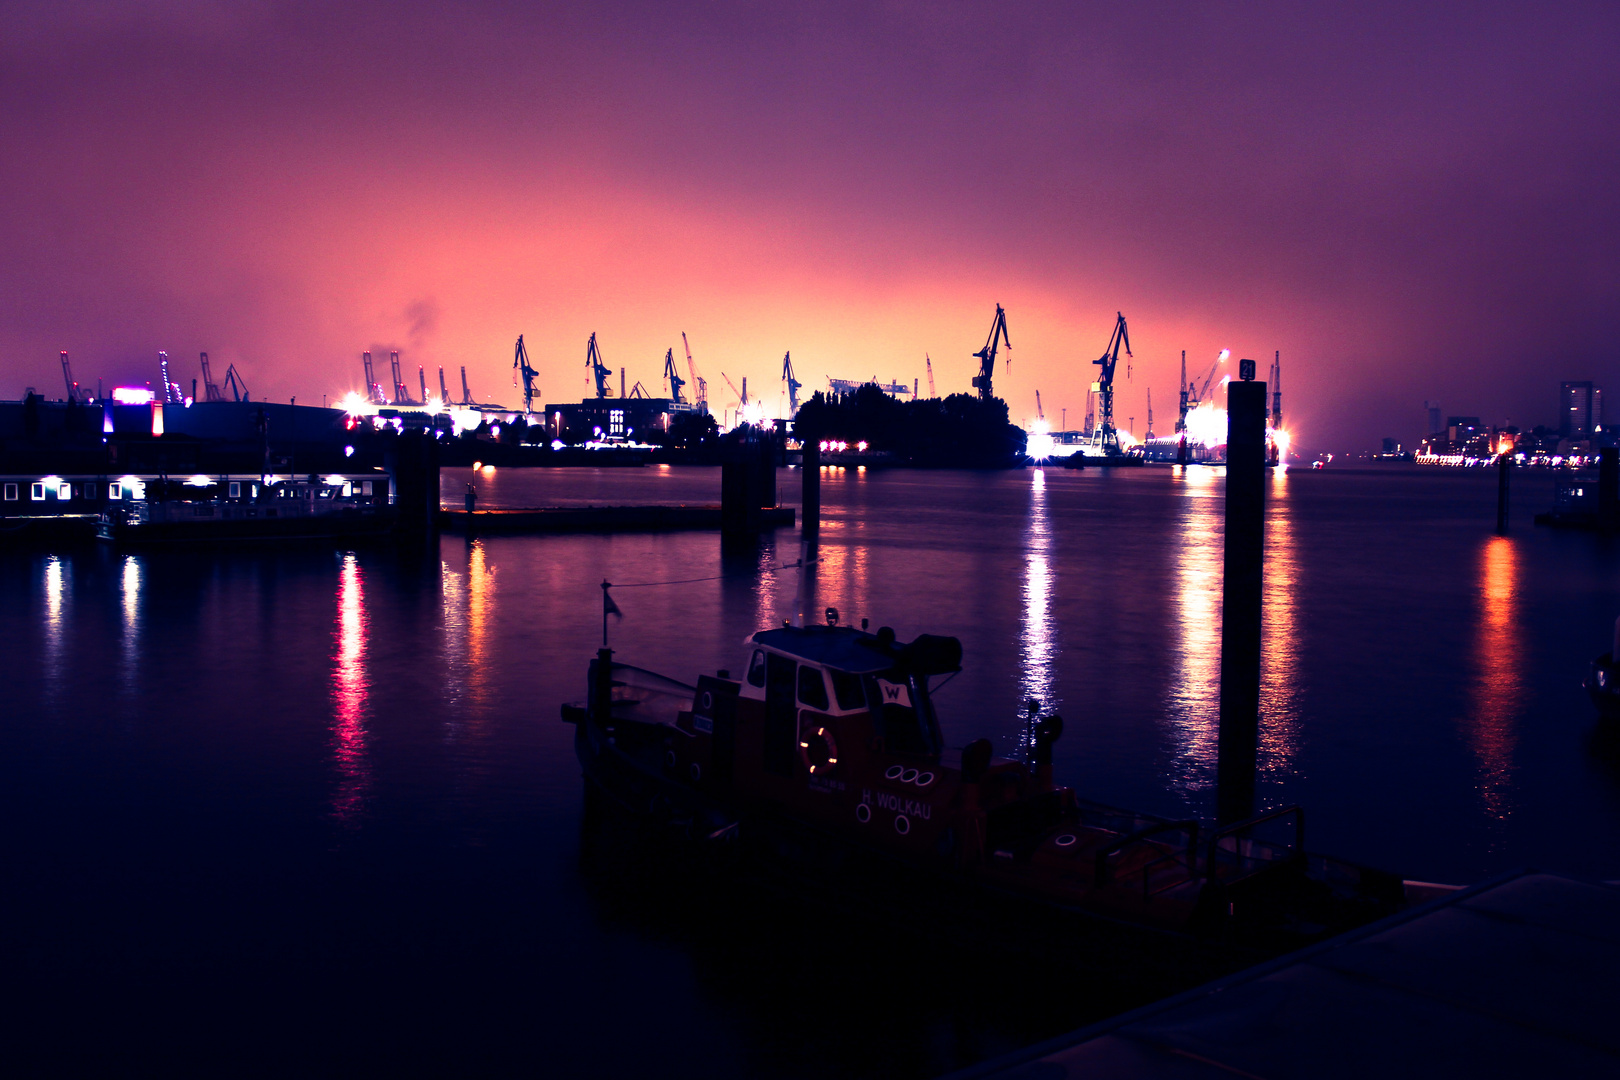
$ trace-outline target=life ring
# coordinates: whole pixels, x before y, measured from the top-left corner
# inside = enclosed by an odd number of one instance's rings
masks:
[[[866,803],[857,804],[855,813],[858,821],[864,824],[870,820],[871,814],[870,808]]]
[[[806,725],[802,731],[799,745],[801,759],[810,775],[817,775],[832,772],[836,767],[838,759],[838,752],[835,738],[832,732],[824,726],[818,725],[814,726]]]
[[[901,835],[905,835],[909,833],[910,829],[910,823],[909,818],[905,815],[901,814],[896,816],[894,820],[894,829]]]

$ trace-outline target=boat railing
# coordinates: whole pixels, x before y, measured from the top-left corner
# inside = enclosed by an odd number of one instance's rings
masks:
[[[1302,808],[1296,805],[1274,810],[1218,829],[1209,834],[1204,874],[1211,879],[1229,883],[1275,866],[1305,857],[1304,821]],[[1291,842],[1283,843],[1255,838],[1252,834],[1257,827],[1291,818],[1294,822]]]
[[[1121,882],[1134,873],[1142,876],[1144,900],[1185,880],[1173,878],[1167,883],[1153,888],[1154,869],[1169,863],[1186,867],[1188,879],[1195,874],[1200,824],[1194,820],[1160,821],[1121,837],[1098,850],[1095,855],[1094,883],[1100,888],[1114,878],[1110,859],[1140,845],[1148,845],[1160,854],[1120,877]],[[1187,839],[1179,847],[1173,844],[1166,850],[1166,836],[1174,833],[1183,833]]]

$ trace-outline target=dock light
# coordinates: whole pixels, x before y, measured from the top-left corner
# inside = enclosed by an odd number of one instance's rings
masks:
[[[482,468],[482,461],[474,461],[472,468],[476,471]]]
[[[352,457],[354,453],[354,447],[351,445],[345,445],[344,452],[345,457]]]
[[[496,468],[493,464],[482,466],[481,472],[484,476],[488,476],[492,475],[496,472]]]
[[[868,447],[868,443],[865,441],[861,441],[857,443],[857,450],[864,453]]]
[[[552,450],[562,450],[566,448],[566,443],[559,439],[554,439],[551,444]]]
[[[207,487],[211,485],[212,481],[208,476],[201,474],[195,474],[186,481],[187,486],[200,487]]]
[[[115,403],[129,405],[150,405],[153,401],[156,394],[149,388],[118,387],[113,390],[112,396]]]
[[[324,484],[331,486],[346,486],[347,482],[345,477],[338,475],[329,475],[324,478]]]

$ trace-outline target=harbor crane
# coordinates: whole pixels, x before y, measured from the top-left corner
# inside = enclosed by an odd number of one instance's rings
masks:
[[[384,405],[388,403],[381,385],[375,378],[371,352],[366,350],[363,354],[363,361],[367,392],[367,396],[373,404]]]
[[[425,368],[419,364],[419,379],[420,399],[418,404],[426,405],[428,398],[428,390],[425,375]]]
[[[790,351],[784,355],[783,377],[788,393],[790,418],[796,415],[799,409],[797,394],[803,384],[795,378],[790,358]]]
[[[739,390],[729,377],[722,371],[722,378],[735,396],[739,399],[738,408],[748,405],[746,390],[746,376],[744,379],[744,389]]]
[[[1210,389],[1219,366],[1230,356],[1230,349],[1222,349],[1206,375],[1199,391],[1191,396],[1190,403],[1191,407],[1195,407],[1199,404],[1209,399]],[[1191,383],[1188,388],[1191,390]]]
[[[1152,404],[1150,386],[1147,390],[1147,424],[1145,434],[1145,439],[1150,439],[1154,438]]]
[[[672,402],[676,404],[686,404],[682,395],[682,387],[688,382],[677,374],[672,347],[667,350],[664,368],[664,377],[669,388]]]
[[[68,352],[62,349],[60,356],[67,392],[67,401],[74,402],[83,400],[77,383],[72,376]]]
[[[650,399],[650,395],[646,391],[639,379],[630,389],[628,394],[622,395],[627,399]]]
[[[223,384],[223,388],[231,392],[233,400],[240,403],[250,400],[249,391],[244,381],[235,368],[234,363],[229,365]],[[223,400],[223,392],[220,399]]]
[[[166,351],[159,350],[160,373],[163,387],[163,402],[168,403],[178,403],[183,402],[183,395],[178,385],[170,380],[168,357]]]
[[[1186,350],[1182,349],[1181,354],[1179,385],[1179,414],[1175,429],[1178,434],[1185,431],[1188,408],[1188,389],[1186,371]]]
[[[1117,316],[1115,327],[1101,357],[1092,363],[1101,367],[1098,379],[1092,384],[1092,390],[1097,393],[1100,405],[1100,428],[1097,435],[1097,442],[1106,457],[1118,456],[1121,452],[1114,420],[1113,403],[1114,396],[1113,381],[1120,348],[1124,348],[1127,356],[1131,356],[1126,319],[1121,312]]]
[[[972,379],[972,385],[977,388],[980,400],[989,400],[993,397],[992,388],[992,380],[998,343],[1004,343],[1009,352],[1011,347],[1003,308],[998,302],[986,346],[973,355],[981,361],[981,373]]]
[[[533,368],[526,350],[523,337],[520,333],[515,346],[513,370],[517,373],[514,379],[514,386],[518,377],[522,379],[524,402],[524,411],[526,415],[531,413],[534,394],[534,382],[539,373]],[[470,395],[466,391],[465,367],[462,371],[464,396],[470,399]],[[594,349],[594,333],[591,340]]]
[[[452,403],[447,389],[444,372],[442,365],[438,368],[438,376],[441,390],[440,403],[442,407],[447,407]]]
[[[608,381],[612,374],[611,369],[604,363],[597,344],[596,334],[593,330],[588,340],[585,365],[595,379],[596,398],[601,399],[612,397],[612,392]]]
[[[1035,393],[1037,408],[1037,419],[1044,424],[1044,412],[1038,388]]]
[[[473,404],[468,384],[465,365],[462,365],[460,369],[462,389],[463,393],[461,404],[465,406],[469,406]]]
[[[707,408],[706,381],[699,374],[692,356],[686,333],[682,330],[683,347],[686,355],[689,373],[695,390],[694,400],[696,405],[701,408]]]
[[[209,402],[222,402],[224,398],[219,387],[212,378],[209,358],[207,352],[200,352],[200,360],[205,396],[205,400]]]
[[[1270,373],[1270,377],[1272,392],[1271,426],[1275,431],[1281,428],[1280,360],[1280,350],[1274,352],[1274,360]]]
[[[931,360],[925,352],[925,366],[927,378],[930,388],[930,399],[938,398],[934,376],[931,365]]]
[[[395,404],[407,405],[416,404],[410,397],[403,379],[400,363],[400,355],[398,350],[391,350],[390,357]]]

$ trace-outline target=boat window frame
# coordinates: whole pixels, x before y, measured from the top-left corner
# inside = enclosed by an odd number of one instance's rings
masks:
[[[820,712],[827,713],[831,707],[831,701],[822,667],[800,661],[796,678],[796,698],[799,705]],[[819,689],[819,697],[807,699],[805,693],[807,686],[807,678],[813,681],[815,689]]]
[[[860,674],[829,668],[828,673],[831,677],[833,689],[833,700],[839,712],[845,713],[860,712],[867,708],[865,689]],[[853,699],[845,693],[845,689],[853,689]]]
[[[760,689],[764,689],[766,678],[766,649],[756,647],[750,660],[748,668],[745,674],[745,681],[748,686]]]

